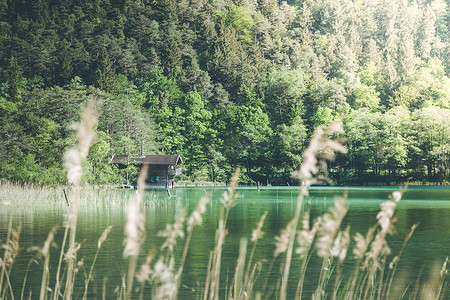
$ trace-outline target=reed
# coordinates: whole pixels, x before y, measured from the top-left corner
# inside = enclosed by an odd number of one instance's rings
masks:
[[[57,230],[58,226],[54,226],[48,235],[48,236],[41,250],[40,249],[40,253],[44,258],[44,260],[41,285],[40,294],[40,300],[47,299],[47,295],[49,284],[49,280],[50,274],[49,270],[50,252],[50,248],[52,244],[54,241],[54,237]]]
[[[88,287],[92,277],[92,274],[97,258],[102,245],[105,241],[112,228],[112,226],[108,226],[103,232],[98,241],[97,245],[97,250],[95,255],[90,269],[89,274],[85,282],[85,288],[84,292],[83,299],[87,299]]]
[[[214,250],[212,254],[212,260],[211,269],[207,270],[211,277],[208,279],[209,293],[209,299],[218,299],[219,297],[220,276],[222,255],[222,249],[226,236],[228,232],[226,226],[230,209],[236,205],[235,200],[240,196],[235,192],[238,185],[238,180],[240,172],[240,169],[238,168],[230,180],[230,184],[226,191],[222,194],[221,201],[222,205],[223,205],[220,209],[220,215],[218,223],[218,227],[216,231],[215,240],[215,245]],[[208,294],[205,288],[205,299]]]
[[[3,258],[4,259],[0,258],[0,265],[1,269],[0,274],[0,296],[4,299],[7,294],[8,289],[9,291],[9,297],[14,299],[14,295],[13,290],[11,285],[10,276],[13,264],[20,250],[19,246],[19,242],[21,230],[21,225],[16,229],[13,228],[12,223],[12,218],[10,218],[7,235],[6,243],[0,245],[4,252],[3,254]],[[6,277],[6,284],[5,288],[3,282]]]
[[[141,247],[141,246],[145,239],[145,216],[140,212],[143,194],[143,188],[147,172],[148,172],[148,165],[144,165],[141,170],[138,180],[138,188],[134,196],[129,201],[126,207],[127,221],[125,227],[125,235],[123,256],[129,260],[128,270],[126,284],[126,299],[131,299],[132,294],[132,290],[137,262]]]
[[[95,106],[97,98],[93,97],[88,103],[81,116],[81,120],[77,128],[77,144],[66,152],[64,157],[67,174],[68,182],[73,185],[74,189],[70,202],[70,209],[68,217],[66,230],[68,231],[68,250],[66,255],[68,259],[67,266],[67,276],[64,294],[64,298],[68,299],[72,298],[75,274],[76,253],[78,246],[76,242],[76,234],[77,222],[80,200],[80,186],[82,174],[82,162],[88,157],[89,149],[95,137],[95,132],[94,127],[97,125],[98,115],[95,110]]]

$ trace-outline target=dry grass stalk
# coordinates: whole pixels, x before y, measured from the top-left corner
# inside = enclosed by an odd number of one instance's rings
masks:
[[[0,244],[2,249],[4,249],[3,259],[0,258],[0,266],[1,270],[0,277],[0,296],[3,300],[6,296],[7,288],[3,288],[3,281],[6,276],[6,284],[10,292],[10,296],[13,300],[14,298],[13,292],[10,280],[10,276],[11,270],[16,258],[20,251],[19,244],[20,235],[22,227],[20,224],[16,230],[12,226],[12,218],[10,218],[9,221],[7,237],[5,244]]]
[[[145,239],[145,216],[140,212],[146,178],[148,171],[148,165],[143,165],[138,178],[138,188],[135,194],[128,202],[126,206],[126,218],[124,247],[123,256],[129,259],[127,278],[126,283],[126,299],[131,299],[131,295],[135,272],[136,269],[138,256],[140,252],[141,246]]]
[[[136,276],[137,281],[141,284],[141,288],[140,299],[144,299],[144,288],[146,281],[150,282],[150,277],[152,272],[151,267],[150,265],[153,260],[154,259],[156,250],[153,249],[147,256],[145,261],[144,264],[142,264],[140,269]]]
[[[337,232],[339,231],[340,225],[343,219],[347,212],[348,208],[345,203],[345,198],[336,198],[334,202],[334,206],[329,213],[324,214],[318,230],[318,239],[316,247],[319,256],[325,259],[329,257],[332,253],[333,246]]]
[[[444,299],[446,290],[443,289],[444,285],[445,277],[448,271],[448,256],[442,265],[436,264],[433,266],[430,278],[423,286],[421,291],[421,295],[420,299]]]
[[[379,229],[372,242],[368,253],[366,253],[366,258],[363,267],[368,268],[368,274],[366,282],[361,284],[365,285],[363,296],[365,299],[368,295],[369,290],[373,291],[377,287],[374,285],[379,284],[379,289],[381,286],[382,280],[375,281],[375,275],[378,269],[384,266],[383,262],[391,252],[386,240],[387,234],[392,234],[395,208],[402,197],[402,191],[395,191],[390,195],[390,200],[380,204],[380,211],[377,216]]]
[[[97,246],[97,250],[95,255],[90,269],[89,274],[85,283],[85,289],[83,299],[87,299],[87,297],[88,287],[92,277],[92,273],[98,256],[100,249],[103,243],[105,242],[108,235],[112,229],[112,226],[108,226],[103,232],[98,241]]]
[[[338,258],[338,263],[336,269],[335,281],[334,286],[332,298],[333,300],[336,299],[337,294],[341,280],[342,268],[343,263],[346,257],[350,241],[350,226],[347,226],[345,231],[339,231],[339,232],[334,242],[333,247],[331,251],[332,256]]]
[[[189,218],[187,222],[187,230],[188,234],[185,243],[176,278],[176,291],[177,293],[181,283],[182,272],[184,268],[184,264],[186,259],[192,236],[194,227],[202,223],[202,215],[206,210],[206,206],[210,201],[209,197],[203,196],[200,200],[197,206]],[[178,232],[178,237],[184,237],[184,232],[180,231],[182,232]],[[179,226],[175,227],[179,229]],[[177,235],[175,231],[175,235]],[[183,219],[184,222],[184,216]]]
[[[247,252],[247,244],[248,242],[246,238],[241,238],[240,241],[239,255],[237,261],[234,275],[233,282],[230,287],[230,291],[229,298],[232,299],[245,299],[246,293],[244,284],[244,275],[245,263]]]
[[[69,230],[69,252],[74,252],[76,245],[75,239],[80,197],[80,186],[82,174],[82,163],[88,156],[90,146],[95,138],[95,129],[98,119],[98,115],[95,110],[95,106],[97,98],[93,97],[88,103],[82,114],[80,123],[77,127],[77,143],[74,148],[67,151],[64,156],[65,165],[67,169],[67,175],[69,183],[74,185],[74,192],[71,198],[67,230]],[[72,255],[69,256],[65,293],[64,291],[65,298],[72,298],[75,266],[75,261]],[[57,293],[60,287],[54,292]]]
[[[54,245],[54,236],[58,227],[59,226],[54,226],[51,231],[50,231],[46,240],[41,250],[40,249],[40,254],[44,257],[44,261],[42,277],[40,295],[40,300],[47,299],[47,294],[49,282],[50,273],[49,272],[50,248],[53,243]]]
[[[291,262],[292,258],[293,248],[298,221],[300,216],[303,198],[308,195],[308,187],[315,182],[328,181],[326,160],[330,161],[335,158],[335,152],[346,153],[346,148],[337,141],[330,138],[333,134],[342,134],[344,131],[341,123],[336,122],[329,126],[325,133],[321,127],[316,129],[310,141],[309,145],[303,154],[303,161],[299,171],[295,175],[299,177],[303,184],[297,200],[292,226],[294,230],[290,233],[288,245],[286,252],[286,259],[282,278],[282,282],[280,290],[280,299],[285,300],[287,296],[287,289]]]
[[[356,243],[353,249],[353,254],[356,260],[352,277],[351,278],[350,288],[348,290],[346,294],[348,299],[353,299],[355,296],[355,290],[357,283],[360,279],[359,277],[360,273],[361,265],[374,234],[377,227],[373,226],[374,227],[369,228],[368,232],[367,232],[365,237],[358,233],[354,236],[354,240]]]
[[[309,224],[310,220],[310,214],[309,210],[304,213],[302,219],[302,230],[297,233],[297,242],[299,246],[296,250],[296,253],[299,254],[300,258],[302,261],[301,269],[300,270],[295,299],[301,299],[303,287],[308,261],[308,255],[321,222],[321,218],[317,218],[311,229]]]
[[[334,206],[329,213],[324,214],[318,230],[318,239],[316,245],[318,255],[323,258],[323,265],[321,272],[317,289],[314,296],[315,299],[320,299],[322,294],[324,293],[324,285],[327,273],[328,274],[330,265],[332,261],[332,257],[335,256],[344,259],[346,255],[347,248],[340,240],[340,236],[336,237],[343,219],[346,214],[348,209],[345,203],[345,197],[343,198],[336,198],[334,202]],[[344,240],[346,236],[341,234]]]
[[[243,289],[243,293],[247,295],[248,296],[251,294],[253,285],[254,284],[252,281],[252,277],[253,276],[249,277],[250,273],[249,274],[253,260],[254,254],[255,253],[258,240],[262,238],[264,234],[265,233],[261,230],[264,224],[265,219],[269,211],[265,211],[263,215],[261,217],[257,225],[257,228],[252,231],[252,236],[251,240],[253,243],[253,245],[248,261],[244,277]],[[252,275],[254,275],[254,271],[253,270]],[[255,268],[252,269],[255,270]]]
[[[211,266],[211,270],[209,270],[211,278],[208,280],[209,290],[209,299],[218,299],[219,295],[220,275],[222,253],[222,249],[225,238],[228,232],[226,228],[226,225],[230,209],[236,205],[235,200],[239,197],[235,192],[236,188],[238,185],[238,180],[240,172],[240,169],[238,168],[230,180],[230,184],[227,190],[222,194],[221,201],[223,205],[220,210],[220,215],[215,237],[215,245],[214,249],[212,262]]]
[[[384,296],[385,299],[389,299],[390,292],[392,285],[393,280],[395,276],[396,268],[397,270],[398,263],[406,245],[406,244],[412,236],[416,228],[418,227],[419,223],[415,223],[417,224],[412,225],[410,230],[408,234],[407,234],[405,238],[401,249],[398,255],[396,255],[389,265],[390,273],[388,276],[388,280],[389,282],[387,286],[385,287]]]
[[[153,283],[153,290],[152,299],[175,299],[177,292],[177,282],[175,273],[174,269],[175,261],[172,257],[167,264],[162,257],[155,264],[153,269],[151,273],[151,280]]]

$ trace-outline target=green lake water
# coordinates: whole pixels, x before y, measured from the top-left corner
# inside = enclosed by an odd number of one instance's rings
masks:
[[[390,259],[400,251],[404,239],[413,224],[420,224],[406,246],[399,263],[398,273],[403,282],[414,282],[419,275],[426,279],[433,266],[442,264],[450,253],[450,188],[440,187],[409,187],[397,207],[396,214],[395,235],[388,237],[388,242],[393,254]],[[84,271],[88,273],[97,248],[98,239],[105,228],[110,225],[114,227],[101,249],[94,271],[94,280],[90,283],[89,298],[93,299],[102,297],[102,286],[106,287],[107,300],[116,297],[116,287],[121,286],[121,279],[127,270],[127,262],[123,257],[124,226],[126,221],[125,204],[135,191],[131,190],[83,190],[77,230],[77,241],[81,243],[78,260],[84,259],[84,264],[77,274],[75,294],[83,293]],[[205,192],[212,200],[203,216],[203,223],[195,228],[183,275],[179,299],[193,299],[202,294],[210,252],[214,246],[214,237],[219,216],[220,198],[225,188],[178,188],[173,190],[170,199],[165,191],[146,191],[143,206],[146,222],[146,239],[141,252],[140,265],[152,248],[160,246],[165,240],[156,234],[169,223],[173,223],[176,217],[185,209],[189,215]],[[254,187],[240,187],[236,206],[231,210],[227,226],[228,232],[223,249],[221,293],[221,300],[224,296],[226,283],[230,284],[236,264],[241,236],[251,238],[252,231],[265,211],[269,211],[263,229],[265,233],[263,239],[259,241],[254,261],[263,260],[263,270],[256,284],[256,290],[265,279],[265,271],[273,257],[275,238],[291,219],[294,213],[299,189],[284,187],[265,187],[258,190]],[[53,287],[59,251],[64,231],[64,223],[68,209],[61,190],[51,190],[24,200],[19,199],[25,195],[0,200],[0,239],[5,241],[9,221],[12,217],[14,227],[22,225],[20,241],[21,251],[16,259],[11,276],[15,298],[19,299],[27,268],[36,253],[29,249],[34,246],[42,247],[53,225],[60,225],[56,235],[56,245],[51,251],[51,287]],[[350,233],[352,237],[358,232],[364,235],[377,221],[376,217],[380,203],[387,200],[394,188],[358,188],[312,187],[308,198],[303,201],[303,209],[311,210],[311,219],[321,216],[333,206],[334,196],[348,192],[347,204],[349,209],[341,228],[350,225]],[[43,265],[38,261],[29,266],[25,295],[35,299],[39,295]],[[305,298],[309,299],[317,284],[317,278],[322,264],[315,253],[310,260],[304,291]],[[295,293],[296,275],[299,271],[300,260],[294,255],[291,271],[292,282],[289,286],[290,294]],[[352,253],[350,251],[344,267],[344,275],[353,269]],[[269,285],[275,286],[277,275],[269,278]],[[183,241],[179,240],[177,254],[181,253]],[[38,203],[40,197],[46,197],[45,203]]]

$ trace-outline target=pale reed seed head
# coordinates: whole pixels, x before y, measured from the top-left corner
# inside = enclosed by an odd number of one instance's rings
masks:
[[[75,259],[78,252],[81,247],[81,244],[79,243],[75,243],[72,248],[71,246],[65,254],[64,260],[67,261],[69,261],[71,259]]]
[[[49,233],[47,238],[41,250],[40,251],[41,253],[44,257],[48,255],[50,250],[50,248],[53,244],[54,238],[54,236],[57,230],[58,226],[56,225],[54,226],[53,226]]]
[[[294,226],[295,224],[294,220],[291,220],[288,224],[285,229],[281,230],[281,235],[274,238],[277,241],[276,248],[274,252],[274,257],[276,257],[280,254],[283,253],[287,250],[289,243],[289,239],[292,234],[295,230]]]
[[[256,229],[253,230],[252,235],[252,242],[254,242],[261,238],[263,238],[262,237],[264,233],[262,230],[263,225],[266,217],[268,213],[268,211],[265,211],[263,215],[261,217]]]
[[[141,244],[145,238],[145,220],[144,216],[140,211],[140,206],[139,195],[137,194],[129,200],[126,206],[126,210],[127,220],[125,227],[125,238],[124,242],[125,246],[123,255],[126,257],[133,256],[137,256],[139,253]]]
[[[174,248],[176,244],[176,239],[179,238],[183,239],[184,237],[184,232],[183,228],[184,228],[183,224],[185,219],[186,214],[184,210],[182,210],[181,214],[177,217],[176,222],[173,224],[166,224],[166,228],[163,230],[158,232],[158,236],[167,238],[166,239],[166,241],[162,244],[161,249],[169,248],[169,251],[173,252]]]
[[[356,259],[363,259],[366,254],[366,252],[373,237],[374,231],[375,233],[376,226],[374,226],[370,228],[366,234],[365,238],[359,232],[355,235],[354,239],[356,243],[355,247],[353,249],[353,253]]]
[[[191,214],[188,220],[188,231],[190,231],[197,225],[201,224],[202,222],[202,215],[206,210],[206,206],[210,201],[209,197],[205,195],[200,200],[195,209]]]
[[[314,239],[316,233],[318,229],[321,218],[317,218],[311,229],[309,224],[310,216],[310,211],[308,210],[303,214],[302,223],[302,230],[297,232],[297,242],[299,246],[296,250],[296,252],[303,260],[307,255]]]
[[[380,226],[383,233],[391,233],[392,227],[392,218],[394,214],[397,203],[401,200],[402,194],[402,193],[398,191],[394,191],[391,195],[389,201],[384,202],[380,204],[380,211],[377,215],[378,222]]]
[[[309,231],[310,225],[310,210],[306,210],[303,215],[302,220],[302,230]]]
[[[356,233],[356,234],[354,237],[354,239],[356,243],[355,247],[353,249],[353,253],[356,259],[361,259],[364,257],[365,253],[367,250],[368,244],[365,239],[360,233]]]
[[[111,224],[110,226],[107,227],[103,232],[98,241],[98,249],[100,249],[102,244],[106,239],[108,235],[112,228]]]
[[[236,188],[238,185],[239,178],[240,172],[240,168],[238,167],[230,180],[230,187],[232,188]]]
[[[340,122],[336,121],[329,125],[326,132],[328,135],[337,134],[343,134],[345,133],[342,122]]]
[[[149,165],[145,164],[144,164],[141,169],[138,178],[137,183],[138,187],[137,192],[138,194],[142,195],[143,191],[145,187],[145,181],[147,177],[148,173]],[[138,199],[141,200],[142,196]]]
[[[327,163],[323,160],[334,160],[335,156],[335,152],[346,153],[347,149],[343,146],[338,141],[330,139],[329,136],[335,133],[343,133],[343,128],[341,122],[335,122],[328,128],[326,132],[320,127],[316,128],[308,146],[306,150],[304,151],[302,159],[302,164],[299,172],[294,172],[293,175],[298,177],[303,181],[306,186],[308,186],[317,181],[329,181],[327,174]],[[317,176],[321,171],[324,175]]]
[[[240,172],[240,168],[237,168],[235,172],[230,180],[230,182],[229,186],[226,191],[224,191],[220,200],[224,207],[226,208],[230,208],[234,206],[235,206],[235,201],[239,196],[239,195],[235,193],[235,190],[238,185],[238,181]]]
[[[77,273],[84,265],[84,257],[79,261],[78,261],[75,269],[75,273]]]
[[[148,254],[144,263],[141,267],[139,271],[137,272],[136,277],[137,281],[141,284],[144,284],[145,282],[150,280],[150,276],[152,272],[150,265],[154,257],[154,251],[153,251]]]
[[[390,269],[393,269],[397,264],[399,260],[399,256],[397,254],[390,263],[389,266]]]
[[[150,266],[146,264],[143,264],[140,269],[137,273],[136,275],[136,279],[140,284],[144,284],[147,280],[148,281],[150,277],[149,276],[151,272]]]
[[[11,231],[11,237],[5,244],[1,244],[1,240],[0,242],[0,247],[4,249],[4,257],[6,266],[11,266],[14,262],[16,257],[19,253],[20,249],[19,244],[20,235],[22,227],[20,224],[16,231],[16,229],[12,228]]]
[[[151,277],[152,281],[156,282],[157,284],[156,288],[155,299],[174,299],[177,291],[177,281],[176,276],[174,273],[174,259],[170,259],[169,263],[165,265],[163,258],[161,258],[155,263]]]
[[[447,274],[448,270],[448,258],[447,256],[441,268],[440,273],[441,278],[442,278]]]
[[[372,263],[374,267],[378,268],[380,266],[379,259],[380,257],[389,255],[392,252],[387,244],[385,237],[386,235],[380,231],[375,235],[375,237],[371,245],[370,250],[366,255],[366,259],[364,263],[363,267],[367,267],[370,263]]]
[[[376,226],[372,226],[367,232],[365,237],[362,236],[362,234],[358,233],[353,237],[356,243],[355,247],[353,249],[353,255],[354,253],[356,259],[363,259],[366,254],[368,248],[375,232]]]
[[[331,255],[338,258],[339,261],[342,262],[344,261],[347,254],[348,249],[350,240],[350,228],[348,225],[345,231],[339,231],[335,240],[334,241],[333,246],[331,250]]]
[[[395,191],[393,192],[391,197],[394,202],[398,202],[400,201],[402,197],[402,193],[399,191]]]
[[[82,168],[81,163],[88,155],[90,146],[95,137],[95,131],[94,129],[97,123],[98,116],[94,108],[97,99],[94,96],[88,103],[82,114],[80,123],[77,127],[77,145],[73,148],[67,151],[64,156],[65,165],[67,169],[68,179],[69,183],[76,185],[80,184],[82,173]]]
[[[320,221],[315,223],[310,231],[306,231],[304,230],[300,231],[297,235],[297,241],[299,245],[300,246],[296,249],[296,253],[303,259],[306,258],[306,257],[313,242],[319,226]]]
[[[138,188],[135,194],[129,200],[126,206],[126,211],[127,221],[125,227],[125,238],[124,243],[125,245],[123,255],[124,257],[135,256],[139,255],[140,248],[145,238],[145,216],[140,212],[144,186],[146,175],[147,177],[148,165],[143,165],[143,166],[138,177]]]
[[[324,214],[318,231],[317,252],[320,257],[325,258],[329,256],[335,237],[335,236],[339,229],[342,221],[348,209],[345,203],[344,199],[336,199],[334,202],[334,206],[329,213]]]
[[[386,233],[390,232],[391,224],[391,219],[393,216],[396,205],[396,203],[392,201],[387,201],[389,202],[384,202],[380,204],[381,211],[380,209],[380,211],[377,215],[378,222],[381,228],[382,232]]]

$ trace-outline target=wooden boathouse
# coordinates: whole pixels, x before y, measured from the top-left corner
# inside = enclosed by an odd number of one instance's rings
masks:
[[[123,168],[127,167],[129,165],[133,165],[141,167],[144,165],[149,165],[144,188],[148,189],[157,188],[163,188],[170,189],[174,187],[174,177],[181,174],[181,166],[183,161],[180,155],[147,155],[139,156],[117,155],[113,155],[111,163]]]

